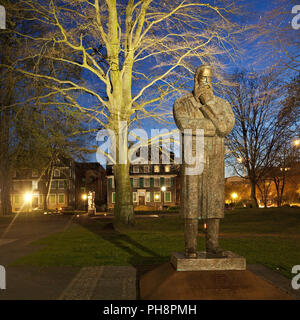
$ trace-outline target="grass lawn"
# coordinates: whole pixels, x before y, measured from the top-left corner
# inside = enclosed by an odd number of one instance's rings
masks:
[[[178,215],[170,216],[162,215],[158,218],[139,218],[135,227],[129,230],[119,232],[113,231],[110,220],[93,220],[82,218],[77,219],[78,224],[67,229],[63,232],[55,234],[35,242],[35,244],[44,246],[40,250],[14,262],[14,265],[57,266],[80,266],[113,265],[129,265],[138,266],[159,264],[170,260],[171,251],[183,251],[184,247],[183,228],[184,222]],[[248,264],[259,263],[278,271],[287,277],[292,278],[291,270],[294,265],[300,264],[300,209],[286,208],[276,208],[272,209],[243,209],[226,212],[225,217],[221,223],[221,238],[220,243],[223,249],[230,250],[246,257]],[[199,249],[204,250],[204,236],[199,236]],[[201,225],[199,229],[201,235],[203,230]]]

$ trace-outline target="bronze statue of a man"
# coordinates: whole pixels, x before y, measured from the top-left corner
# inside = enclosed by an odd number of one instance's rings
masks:
[[[212,71],[210,66],[204,65],[197,68],[194,79],[194,88],[193,92],[176,100],[173,107],[173,113],[176,124],[182,133],[186,129],[191,129],[193,137],[193,154],[196,154],[194,149],[196,129],[204,129],[204,164],[203,171],[199,174],[190,176],[187,172],[189,165],[183,162],[181,169],[181,212],[185,220],[185,256],[188,258],[197,258],[197,247],[198,219],[203,219],[206,226],[206,256],[218,257],[223,255],[222,250],[219,246],[219,220],[224,217],[224,137],[229,134],[233,128],[235,121],[231,106],[228,102],[214,95],[212,85]]]

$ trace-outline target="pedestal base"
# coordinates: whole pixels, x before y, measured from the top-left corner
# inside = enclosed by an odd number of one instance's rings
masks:
[[[213,271],[222,270],[246,270],[246,259],[230,251],[224,251],[225,256],[220,258],[206,258],[206,252],[198,252],[198,257],[189,259],[185,257],[184,253],[180,252],[176,252],[172,254],[171,259],[171,263],[174,267],[176,271],[202,271],[209,270]]]
[[[140,298],[143,300],[249,300],[275,300],[292,299],[289,295],[247,270],[206,271],[193,271],[179,272],[175,270],[171,263],[166,263],[143,275],[140,280]]]

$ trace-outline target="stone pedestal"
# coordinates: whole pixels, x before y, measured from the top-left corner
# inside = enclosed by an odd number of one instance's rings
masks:
[[[254,274],[248,270],[244,270],[188,271],[184,272],[176,271],[171,263],[166,263],[150,271],[141,276],[139,283],[140,287],[140,298],[143,300],[254,300],[281,300],[292,299],[289,295]]]
[[[212,270],[210,271],[225,270],[246,270],[246,259],[230,251],[224,251],[224,257],[218,258],[206,258],[206,252],[198,252],[198,258],[190,259],[185,257],[183,252],[176,252],[172,254],[171,259],[171,263],[174,267],[176,271],[207,271]]]

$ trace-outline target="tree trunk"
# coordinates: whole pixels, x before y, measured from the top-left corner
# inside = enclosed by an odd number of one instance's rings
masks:
[[[45,196],[44,197],[44,211],[47,211],[48,209],[48,202],[51,186],[53,175],[54,167],[51,163],[46,171],[44,178],[46,180],[44,183]]]
[[[10,111],[7,107],[0,115],[0,173],[1,177],[0,178],[0,184],[1,202],[0,209],[1,207],[0,214],[2,215],[6,215],[10,214],[12,209],[10,196],[11,192],[11,162],[9,158],[9,137],[10,115]]]
[[[114,211],[114,226],[129,226],[135,224],[135,218],[133,208],[132,190],[130,180],[129,172],[130,164],[115,164],[114,167],[115,187],[116,195]]]
[[[257,199],[256,194],[256,183],[252,180],[250,178],[251,190],[251,197],[252,207],[254,208],[258,208],[258,206],[259,208]]]
[[[11,182],[8,171],[3,171],[2,169],[1,176],[0,188],[1,190],[1,196],[0,215],[7,215],[11,214],[12,210],[10,197],[11,185],[10,181]]]

